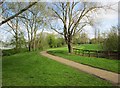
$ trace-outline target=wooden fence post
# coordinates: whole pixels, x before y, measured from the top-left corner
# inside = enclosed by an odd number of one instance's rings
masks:
[[[88,50],[89,54],[89,58],[90,56],[90,50]]]
[[[83,49],[82,56],[84,56],[84,51]]]

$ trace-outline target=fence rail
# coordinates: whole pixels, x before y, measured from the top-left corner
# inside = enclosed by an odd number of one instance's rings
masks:
[[[80,55],[85,56],[89,56],[89,57],[93,56],[98,57],[102,57],[116,59],[120,59],[120,58],[119,56],[120,52],[116,51],[110,51],[96,50],[87,50],[75,48],[73,48],[74,53]]]

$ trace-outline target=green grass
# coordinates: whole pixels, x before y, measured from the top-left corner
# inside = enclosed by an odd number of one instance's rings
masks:
[[[118,65],[120,62],[120,61],[116,60],[102,58],[88,57],[80,56],[72,54],[68,54],[67,52],[67,48],[63,47],[65,48],[58,48],[51,50],[48,51],[48,53],[62,57],[67,59],[72,60],[76,62],[84,64],[95,67],[107,70],[118,73],[119,72],[120,74],[120,69],[118,69]]]
[[[78,48],[88,50],[102,50],[103,49],[101,44],[82,44],[78,46],[75,47]]]
[[[112,84],[106,81],[89,74],[82,72],[68,66],[67,66],[55,61],[42,56],[37,52],[27,52],[23,53],[17,54],[11,56],[7,56],[3,57],[2,61],[3,65],[2,71],[3,69],[3,86],[107,86],[112,85]]]

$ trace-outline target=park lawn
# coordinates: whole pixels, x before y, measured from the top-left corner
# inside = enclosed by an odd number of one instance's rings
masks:
[[[106,86],[113,85],[107,81],[101,79],[94,76],[75,69],[68,66],[47,58],[43,56],[41,56],[39,52],[27,52],[25,53],[16,54],[11,56],[6,56],[2,58],[3,68],[2,67],[3,74],[3,78],[2,76],[3,82],[3,86]]]
[[[102,50],[103,48],[101,44],[82,44],[75,47],[78,48],[86,50]]]
[[[102,58],[88,57],[82,56],[71,54],[68,53],[67,48],[68,47],[63,47],[65,48],[58,48],[50,50],[48,50],[48,53],[62,57],[67,59],[72,60],[79,63],[91,66],[98,68],[104,69],[110,71],[118,73],[119,72],[120,74],[120,69],[118,69],[118,65],[120,62],[119,60],[115,60]]]

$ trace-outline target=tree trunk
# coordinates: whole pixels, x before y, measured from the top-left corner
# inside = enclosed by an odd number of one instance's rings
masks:
[[[72,45],[72,37],[70,36],[69,35],[67,44],[68,46],[68,52],[71,53],[73,52]]]
[[[28,39],[28,50],[31,51],[31,45],[30,34],[28,26],[28,20],[26,25],[27,27]]]
[[[18,36],[16,32],[16,37],[15,42],[16,40],[16,52],[18,52],[18,46],[19,48],[18,43]]]
[[[18,19],[16,19],[16,31],[15,29],[16,33],[15,34],[16,38],[15,36],[16,40],[16,52],[18,52],[19,45],[18,42],[19,44],[18,37]]]
[[[72,43],[69,42],[68,45],[68,52],[71,53],[72,53]]]
[[[33,44],[33,50],[35,51],[37,47],[36,46],[36,31],[34,29],[34,33]]]
[[[31,51],[31,45],[30,40],[28,44],[29,51]]]
[[[36,42],[34,38],[33,43],[33,49],[35,52],[36,48]]]

